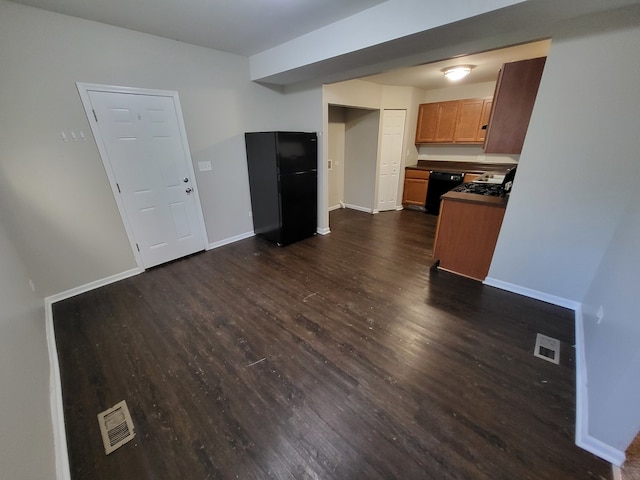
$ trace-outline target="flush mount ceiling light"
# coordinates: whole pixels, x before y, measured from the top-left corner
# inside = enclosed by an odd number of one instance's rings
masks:
[[[453,81],[459,80],[464,77],[467,76],[474,67],[475,66],[469,65],[460,65],[456,66],[448,67],[442,70],[446,78]]]

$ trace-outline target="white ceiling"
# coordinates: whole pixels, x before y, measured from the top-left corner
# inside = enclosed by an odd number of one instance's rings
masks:
[[[363,80],[384,85],[412,86],[429,90],[448,87],[455,85],[463,85],[494,81],[497,79],[499,70],[503,64],[514,61],[547,56],[550,45],[550,40],[539,41],[497,50],[459,57],[453,59],[407,68],[397,69],[384,73],[360,78]],[[455,82],[447,80],[444,76],[442,69],[456,65],[473,65],[474,67],[468,76]]]
[[[385,0],[146,0],[13,0],[19,3],[69,15],[227,52],[248,56],[261,52],[275,46],[384,2]]]

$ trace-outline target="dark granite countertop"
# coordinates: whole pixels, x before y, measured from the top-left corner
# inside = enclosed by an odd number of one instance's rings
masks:
[[[497,184],[479,183],[472,183],[464,183],[452,189],[452,191],[462,193],[467,193],[486,196],[505,197],[506,193],[501,183]]]
[[[478,173],[478,174],[486,172],[499,173],[504,173],[515,164],[511,163],[491,163],[469,162],[447,161],[419,160],[416,165],[409,166],[405,167],[408,169],[421,170],[430,170],[460,173]]]
[[[473,193],[457,192],[454,189],[442,195],[442,201],[452,201],[482,205],[491,207],[506,208],[508,197],[482,195]]]

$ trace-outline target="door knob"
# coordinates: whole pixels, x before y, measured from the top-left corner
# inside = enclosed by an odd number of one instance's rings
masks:
[[[187,194],[191,194],[192,190],[193,192],[192,187],[191,189],[190,187],[185,190],[185,191]]]

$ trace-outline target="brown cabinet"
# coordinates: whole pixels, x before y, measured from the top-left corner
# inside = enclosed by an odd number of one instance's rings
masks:
[[[425,104],[419,106],[418,120],[416,134],[416,143],[451,143],[453,142],[459,106],[459,101],[450,101]]]
[[[545,63],[546,57],[503,64],[496,85],[484,146],[485,153],[512,154],[520,154],[521,152]]]
[[[489,197],[464,193],[448,192],[442,198],[434,248],[433,258],[439,261],[439,268],[448,271],[478,280],[483,281],[487,276],[505,211],[505,200],[500,197]]]
[[[402,204],[405,205],[425,206],[428,185],[429,171],[427,170],[405,169],[405,175]]]
[[[454,137],[454,142],[459,143],[473,143],[478,141],[478,136],[480,129],[481,118],[484,102],[482,99],[473,99],[469,100],[464,100],[460,101],[459,114]]]
[[[491,99],[466,99],[452,101],[421,104],[419,109],[415,144],[422,144],[436,143],[447,144],[455,143],[460,144],[469,144],[482,143],[486,132],[481,127],[486,124],[490,110]]]
[[[477,137],[478,142],[484,142],[486,135],[489,120],[493,102],[491,98],[484,101],[484,102]]]

